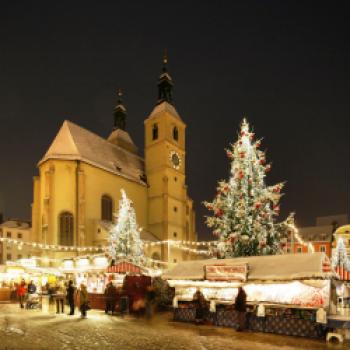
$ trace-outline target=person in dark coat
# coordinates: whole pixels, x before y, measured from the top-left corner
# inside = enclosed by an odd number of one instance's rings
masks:
[[[27,290],[28,290],[28,294],[35,294],[37,289],[36,285],[34,283],[32,279],[28,285]]]
[[[204,319],[205,310],[206,306],[206,302],[204,296],[201,292],[199,288],[197,288],[197,289],[193,296],[193,300],[195,307],[196,312],[195,317],[195,322],[196,324],[200,324],[203,323]]]
[[[68,284],[66,296],[70,307],[70,311],[69,315],[74,315],[75,307],[75,288],[71,279]]]
[[[239,286],[238,291],[238,293],[236,298],[235,301],[234,309],[237,311],[238,315],[238,321],[239,327],[238,325],[237,331],[242,331],[245,329],[246,317],[246,294],[243,288]]]
[[[115,311],[116,302],[117,298],[117,290],[115,286],[113,284],[111,280],[107,285],[105,291],[106,304],[105,311],[105,312],[107,315],[110,310],[112,312],[112,316]]]

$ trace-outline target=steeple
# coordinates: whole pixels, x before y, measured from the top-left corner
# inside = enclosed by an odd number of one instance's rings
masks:
[[[168,60],[166,49],[164,52],[163,59],[163,66],[161,75],[159,76],[158,85],[158,101],[157,105],[165,101],[171,104],[173,104],[172,94],[173,84],[174,86],[172,79],[167,70],[167,66]]]
[[[121,89],[118,89],[117,93],[118,97],[117,104],[114,109],[114,125],[113,130],[119,129],[124,130],[126,129],[126,115],[127,117],[126,109],[123,104],[122,97],[123,95]]]

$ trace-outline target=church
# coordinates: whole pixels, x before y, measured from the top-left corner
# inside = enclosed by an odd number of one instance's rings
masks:
[[[153,242],[171,240],[196,241],[195,214],[192,201],[187,194],[185,160],[186,155],[185,142],[186,125],[174,107],[172,94],[173,81],[167,69],[167,58],[163,57],[163,68],[158,80],[158,99],[154,108],[144,122],[145,139],[144,144],[144,159],[140,156],[134,143],[126,128],[127,112],[122,100],[121,92],[118,92],[118,101],[114,111],[114,125],[110,136],[104,138],[70,121],[65,120],[49,148],[38,164],[39,175],[33,178],[32,228],[31,240],[44,244],[82,247],[87,246],[106,246],[108,241],[108,231],[118,211],[122,188],[134,204],[138,225],[142,228],[141,239]],[[188,253],[167,244],[155,244],[146,249],[148,257],[173,263],[189,258]],[[50,256],[61,258],[65,257],[70,253],[51,252]]]

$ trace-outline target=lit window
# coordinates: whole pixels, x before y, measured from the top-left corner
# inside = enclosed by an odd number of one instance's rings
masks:
[[[17,233],[17,237],[18,239],[22,239],[22,233]]]
[[[7,232],[7,238],[11,238],[11,232]]]
[[[320,247],[320,252],[324,252],[325,254],[326,250],[326,246],[322,245]]]

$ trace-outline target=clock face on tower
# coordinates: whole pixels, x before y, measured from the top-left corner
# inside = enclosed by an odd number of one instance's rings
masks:
[[[181,165],[181,159],[179,155],[176,151],[171,151],[169,155],[170,160],[173,168],[177,170],[179,170]]]

